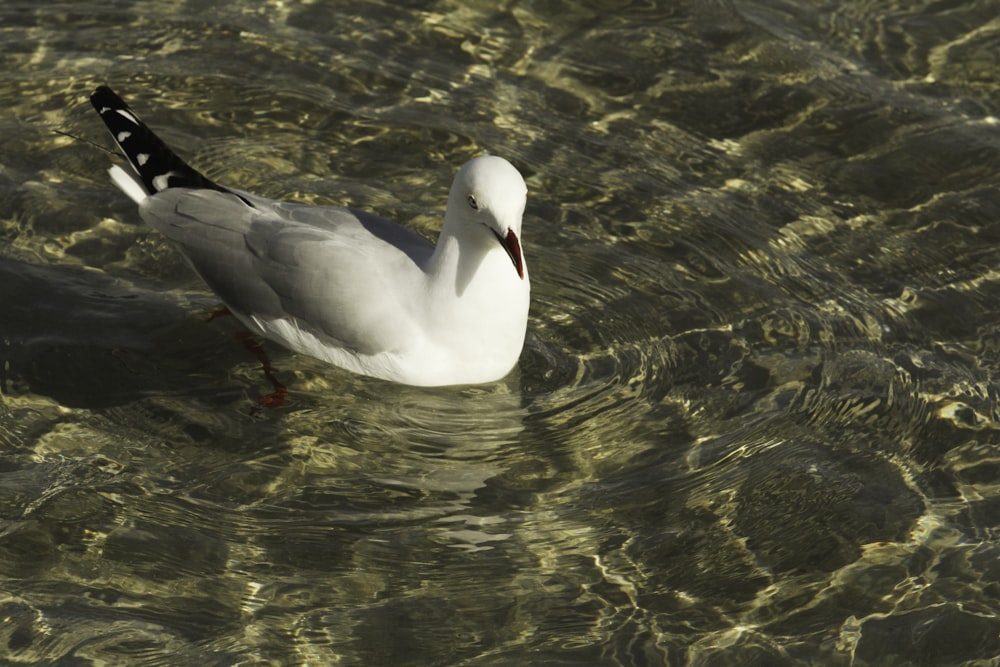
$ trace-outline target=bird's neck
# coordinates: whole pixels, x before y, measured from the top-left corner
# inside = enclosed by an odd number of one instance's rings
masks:
[[[517,358],[524,340],[530,289],[528,277],[520,278],[510,258],[488,228],[472,230],[485,232],[481,238],[442,233],[428,266],[428,280],[424,316],[442,328],[437,338],[442,347],[447,348],[449,358],[458,358],[461,365],[478,365],[490,363],[508,364]],[[495,371],[502,374],[509,368],[500,368]]]
[[[453,224],[446,218],[428,266],[428,274],[434,290],[444,295],[450,294],[461,299],[469,285],[476,277],[480,270],[483,259],[492,248],[484,241],[489,241],[485,234],[476,234],[487,230],[470,229],[468,225]]]

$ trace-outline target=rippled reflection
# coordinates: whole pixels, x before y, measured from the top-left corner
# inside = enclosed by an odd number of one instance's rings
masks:
[[[844,664],[987,664],[1000,655],[996,565],[998,297],[995,16],[977,3],[532,2],[351,3],[5,5],[0,91],[10,113],[0,118],[0,642],[14,662],[102,664]],[[104,82],[116,84],[180,152],[214,179],[277,197],[372,208],[433,238],[455,166],[484,150],[510,157],[529,181],[525,245],[533,282],[532,322],[519,369],[502,383],[472,388],[417,389],[356,377],[264,344],[290,400],[279,410],[256,409],[272,386],[230,322],[209,317],[218,303],[104,178],[109,156],[64,134],[104,141],[85,95]]]

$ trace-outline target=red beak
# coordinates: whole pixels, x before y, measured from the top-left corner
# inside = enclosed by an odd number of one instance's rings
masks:
[[[496,237],[511,259],[518,274],[519,278],[524,279],[523,260],[519,241],[513,230],[508,230],[506,237],[501,236],[498,232],[494,231]]]

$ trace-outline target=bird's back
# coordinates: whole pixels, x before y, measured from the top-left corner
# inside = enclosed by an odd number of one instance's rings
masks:
[[[425,277],[423,269],[434,248],[415,233],[376,216],[337,207],[317,207],[275,202],[251,195],[251,207],[243,197],[216,191],[172,188],[147,198],[140,206],[141,217],[175,243],[188,262],[235,314],[268,335],[273,322],[284,319],[293,328],[308,330],[324,344],[342,347],[348,352],[368,355],[402,346],[400,318],[418,309]]]

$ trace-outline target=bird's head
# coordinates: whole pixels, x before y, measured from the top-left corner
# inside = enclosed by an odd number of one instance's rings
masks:
[[[526,202],[527,189],[521,174],[505,159],[494,156],[483,156],[472,159],[460,169],[455,178],[449,196],[445,223],[454,225],[455,233],[463,235],[470,234],[481,226],[489,230],[494,238],[489,241],[498,243],[508,254],[519,277],[523,279],[525,275],[525,264],[520,242],[522,217]]]

